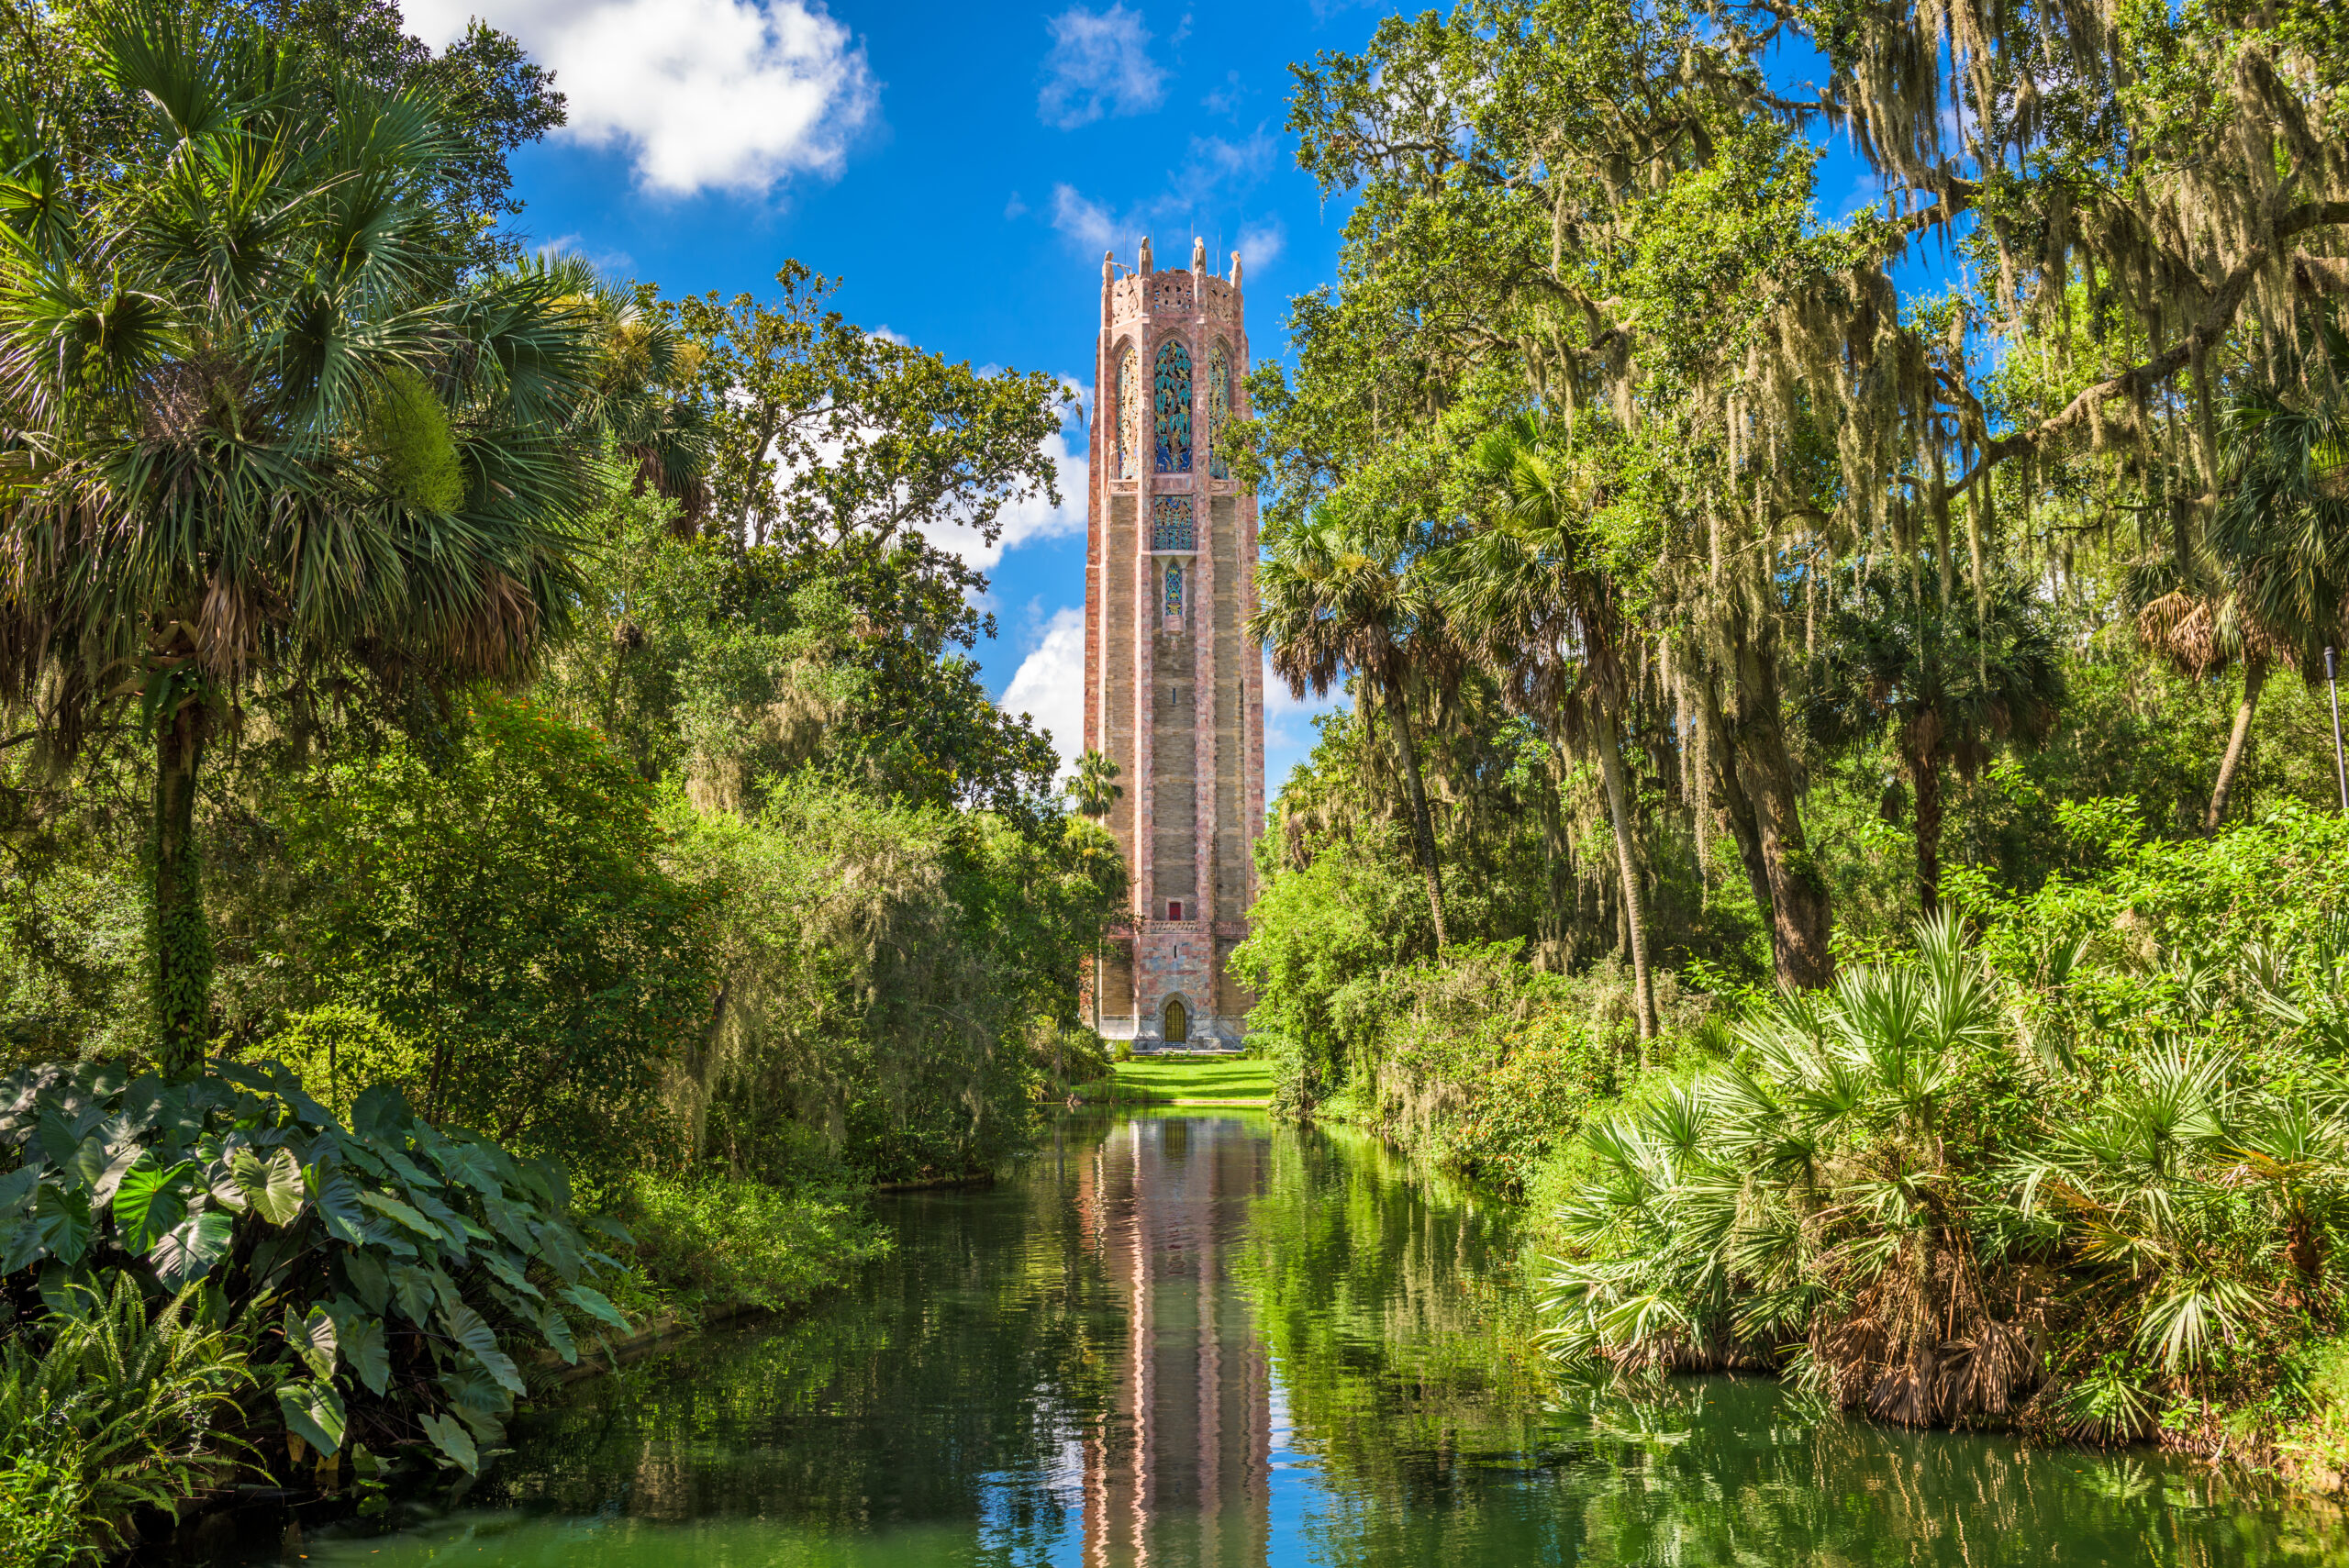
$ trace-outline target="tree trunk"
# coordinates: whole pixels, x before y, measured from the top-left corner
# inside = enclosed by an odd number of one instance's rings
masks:
[[[1574,922],[1572,851],[1565,829],[1560,795],[1564,773],[1563,753],[1553,749],[1552,768],[1539,784],[1544,862],[1544,903],[1539,929],[1541,966],[1555,973],[1564,973],[1570,961],[1569,936]]]
[[[2254,660],[2245,662],[2243,694],[2236,714],[2206,815],[2204,829],[2206,835],[2215,833],[2223,817],[2235,777],[2247,753],[2251,728],[2266,673],[2265,661]]]
[[[1775,926],[1774,903],[1758,824],[1750,797],[1737,773],[1733,740],[1719,702],[1718,678],[1709,672],[1701,684],[1709,744],[1706,748],[1720,809],[1736,844],[1759,914]]]
[[[1750,646],[1740,652],[1734,745],[1736,766],[1752,806],[1770,894],[1774,961],[1777,978],[1784,987],[1816,988],[1831,983],[1833,967],[1830,943],[1831,910],[1828,891],[1809,859],[1800,815],[1800,797],[1795,766],[1786,743],[1776,660],[1768,651]]]
[[[1930,755],[1909,760],[1915,801],[1915,824],[1918,886],[1921,915],[1930,916],[1938,911],[1939,857],[1943,815],[1942,786],[1937,760]]]
[[[166,1078],[184,1080],[202,1075],[207,1041],[213,950],[201,896],[200,857],[192,819],[206,714],[200,703],[187,702],[160,722],[156,740],[156,771],[153,809],[153,908],[155,955],[154,1003],[159,1031],[159,1063]]]
[[[1439,954],[1448,947],[1439,865],[1431,819],[1408,721],[1407,706],[1399,691],[1390,687],[1386,694],[1405,773],[1412,813],[1415,848],[1425,879]]]
[[[1613,716],[1601,711],[1596,716],[1595,726],[1618,855],[1622,891],[1622,906],[1629,940],[1641,1039],[1644,1041],[1653,1039],[1657,1026],[1644,938],[1644,908],[1637,880],[1636,859],[1629,793]]]

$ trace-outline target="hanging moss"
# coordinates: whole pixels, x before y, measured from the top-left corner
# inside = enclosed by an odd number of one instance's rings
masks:
[[[386,377],[369,411],[368,448],[379,465],[379,484],[384,492],[406,506],[442,514],[455,510],[464,498],[464,477],[445,411],[425,379],[410,369],[396,366]]]

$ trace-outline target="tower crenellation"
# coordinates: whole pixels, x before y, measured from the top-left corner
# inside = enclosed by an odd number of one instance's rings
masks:
[[[1195,237],[1189,270],[1155,271],[1147,237],[1130,273],[1106,254],[1090,477],[1086,614],[1085,744],[1117,763],[1124,791],[1108,817],[1130,871],[1132,930],[1113,946],[1101,985],[1101,1033],[1147,1045],[1175,1040],[1238,1042],[1252,1001],[1228,971],[1255,894],[1252,848],[1264,814],[1262,664],[1244,626],[1255,606],[1256,503],[1217,449],[1230,420],[1246,417],[1247,347],[1237,251],[1228,278],[1208,272],[1204,240]]]

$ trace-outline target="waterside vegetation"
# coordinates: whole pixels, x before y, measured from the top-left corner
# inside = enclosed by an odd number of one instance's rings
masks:
[[[648,1330],[805,1302],[887,1246],[861,1205],[871,1185],[982,1175],[1031,1141],[1039,1112],[1108,1065],[1079,1018],[1080,972],[1125,887],[1108,835],[1053,795],[1051,739],[990,703],[965,652],[990,626],[968,606],[985,583],[927,531],[961,525],[992,540],[1006,505],[1054,493],[1042,442],[1064,416],[1050,378],[960,366],[842,319],[823,277],[790,262],[770,297],[678,299],[515,249],[505,152],[562,120],[563,100],[513,41],[481,24],[436,56],[381,1],[351,6],[77,5],[12,9],[0,136],[0,689],[12,722],[0,774],[0,1548],[11,1562],[96,1561],[152,1525],[257,1478],[374,1507],[394,1474],[474,1474],[495,1460],[515,1402]]]
[[[2100,1443],[2149,1439],[2341,1487],[2349,1296],[2349,1062],[2339,1019],[2348,861],[2324,675],[2349,631],[2348,42],[2337,6],[1661,6],[1607,0],[1475,0],[1378,24],[1365,47],[1298,66],[1289,120],[1302,167],[1351,206],[1337,280],[1292,306],[1293,366],[1259,369],[1234,451],[1265,487],[1260,636],[1294,689],[1351,695],[1279,794],[1243,964],[1281,1111],[1371,1127],[1531,1207],[1542,1237],[1553,1348],[1581,1373],[1616,1383],[1694,1368],[1771,1370],[1848,1410],[1909,1426],[1991,1425]],[[1876,195],[1839,214],[1819,181],[1829,139],[1847,139]],[[1785,87],[1789,50],[1814,85]]]

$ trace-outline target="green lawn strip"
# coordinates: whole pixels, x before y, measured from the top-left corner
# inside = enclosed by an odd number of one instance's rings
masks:
[[[1083,1087],[1078,1093],[1087,1100],[1156,1103],[1186,1101],[1268,1102],[1272,1091],[1270,1062],[1226,1057],[1143,1059],[1115,1064],[1111,1077]]]

